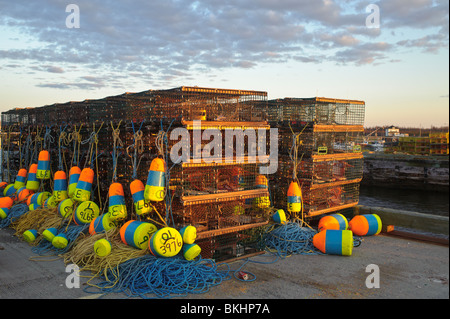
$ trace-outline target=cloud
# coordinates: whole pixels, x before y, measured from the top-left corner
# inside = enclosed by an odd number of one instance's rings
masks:
[[[308,63],[336,62],[341,65],[362,65],[374,63],[386,63],[391,60],[388,55],[399,48],[407,47],[429,53],[437,52],[448,47],[448,1],[416,0],[386,0],[376,2],[381,7],[381,29],[370,29],[365,26],[367,1],[351,0],[344,1],[330,0],[204,0],[190,1],[168,0],[135,0],[132,5],[127,1],[106,2],[98,0],[77,0],[80,11],[80,29],[69,29],[65,27],[67,1],[57,0],[27,1],[23,0],[12,1],[0,0],[2,11],[0,26],[11,28],[21,33],[34,44],[24,48],[12,48],[0,50],[0,60],[28,61],[33,65],[52,73],[69,74],[68,70],[88,70],[95,73],[95,78],[81,78],[65,83],[50,82],[38,84],[58,88],[87,87],[88,82],[97,85],[119,85],[131,79],[116,78],[113,82],[108,82],[112,74],[118,75],[125,74],[142,79],[148,74],[170,80],[183,80],[205,70],[220,70],[230,68],[249,69],[265,63],[285,63],[289,61]],[[404,38],[389,42],[382,36],[401,27],[415,30],[434,27],[420,38]]]
[[[47,68],[47,72],[54,73],[64,73],[64,69],[60,67],[50,66]]]

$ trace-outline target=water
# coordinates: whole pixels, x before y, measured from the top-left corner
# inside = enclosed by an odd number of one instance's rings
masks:
[[[378,207],[390,208],[416,212],[444,216],[449,216],[449,193],[444,193],[424,191],[415,190],[397,189],[383,188],[379,187],[361,186],[360,189],[360,198],[359,205]]]

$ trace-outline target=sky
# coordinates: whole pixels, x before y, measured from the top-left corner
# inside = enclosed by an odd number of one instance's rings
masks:
[[[121,0],[111,1],[89,0],[42,0],[36,1],[0,0],[0,112],[17,107],[34,107],[70,101],[78,101],[152,89],[168,89],[181,86],[195,86],[266,91],[269,99],[289,97],[325,97],[362,100],[366,102],[365,126],[388,125],[424,127],[449,125],[449,0],[259,0]],[[75,17],[76,11],[66,10],[68,4],[75,4],[79,10],[79,21]]]

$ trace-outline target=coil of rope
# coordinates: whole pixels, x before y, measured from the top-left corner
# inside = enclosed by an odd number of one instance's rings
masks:
[[[200,259],[193,261],[188,261],[178,257],[170,258],[157,258],[151,255],[146,255],[133,259],[129,260],[121,264],[117,268],[108,270],[108,277],[113,278],[119,278],[112,286],[111,281],[105,280],[97,284],[90,287],[86,287],[85,291],[91,293],[123,293],[130,297],[140,297],[145,299],[162,298],[170,298],[184,296],[191,294],[207,293],[211,287],[221,284],[225,280],[230,279],[229,270],[219,271],[216,263],[210,259]],[[99,291],[90,291],[95,287]]]

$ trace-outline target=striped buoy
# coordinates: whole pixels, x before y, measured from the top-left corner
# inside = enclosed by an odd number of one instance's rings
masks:
[[[78,181],[81,174],[81,170],[79,167],[75,166],[72,166],[69,172],[69,176],[68,195],[69,197],[73,197],[73,195],[77,186]]]
[[[110,219],[109,214],[102,214],[91,221],[89,228],[89,233],[92,235],[106,231],[116,227],[116,223]]]
[[[25,188],[26,187],[21,187],[21,188],[17,190],[17,197],[19,201],[23,201],[28,199],[28,197],[35,193],[34,192],[30,190]]]
[[[347,230],[348,228],[348,221],[346,217],[341,214],[333,214],[331,215],[325,216],[321,218],[318,225],[318,229],[319,231],[328,229],[337,230]]]
[[[153,233],[157,231],[156,226],[150,223],[132,220],[130,220],[121,227],[120,232],[120,236],[123,243],[132,247],[140,249],[145,249],[149,240]]]
[[[50,179],[50,155],[48,151],[44,150],[43,150],[39,152],[38,160],[38,164],[36,176],[38,179],[43,180]]]
[[[112,183],[109,188],[109,194],[108,192],[109,200],[109,205],[108,210],[110,220],[117,221],[124,220],[127,216],[127,212],[123,188],[120,183]]]
[[[59,214],[64,218],[68,217],[72,215],[74,206],[74,202],[71,198],[67,198],[59,203],[57,209]]]
[[[296,213],[301,212],[302,206],[302,193],[300,188],[297,182],[296,181],[292,181],[289,186],[287,193],[287,210],[290,212]]]
[[[145,187],[141,180],[135,179],[137,180],[132,181],[130,185],[130,189],[132,196],[133,201],[136,212],[139,215],[141,215],[149,213],[153,210],[149,202],[147,202],[144,198],[144,193]]]
[[[348,230],[324,230],[314,235],[313,240],[313,245],[323,253],[328,254],[347,256],[351,256],[353,247],[353,235],[352,231]]]
[[[26,184],[26,188],[35,192],[39,190],[40,182],[37,177],[37,174],[38,164],[32,164],[29,169],[28,176]]]
[[[381,232],[382,226],[382,222],[378,215],[374,214],[367,214],[363,215],[358,215],[353,217],[349,223],[349,227],[355,235],[360,236],[368,236],[377,235]]]
[[[11,208],[14,202],[10,197],[4,197],[0,198],[0,219],[5,219],[8,215]]]
[[[39,206],[42,206],[47,199],[53,195],[49,192],[41,192],[36,194],[38,194],[36,201]]]
[[[6,182],[0,182],[0,193],[3,193],[4,189],[8,186],[8,183]]]
[[[52,242],[52,241],[57,234],[58,234],[58,230],[56,228],[52,227],[52,228],[45,229],[42,233],[43,236],[47,241]]]
[[[183,242],[183,243],[188,244],[192,244],[195,242],[197,235],[197,229],[193,226],[191,224],[180,229],[180,235],[182,236]]]
[[[38,234],[37,230],[33,229],[29,229],[31,230],[27,230],[23,233],[23,237],[25,241],[30,243],[36,240]]]
[[[194,259],[201,253],[201,249],[199,245],[195,244],[185,244],[187,245],[183,245],[182,251],[183,249],[183,255],[185,259],[189,261]]]
[[[67,247],[68,243],[68,239],[66,235],[63,233],[61,233],[59,234],[53,238],[52,243],[53,246],[58,249],[63,249]]]
[[[154,256],[159,257],[172,257],[178,254],[182,249],[183,244],[183,240],[180,234],[176,229],[169,227],[164,227],[153,234],[148,242],[150,251]]]
[[[149,171],[147,181],[144,192],[144,199],[152,201],[163,201],[165,196],[165,163],[163,159],[159,158],[156,158],[152,160]]]
[[[14,188],[17,190],[23,187],[25,187],[27,178],[27,170],[22,168],[23,169],[20,169],[16,177],[14,184]]]
[[[94,178],[94,171],[90,168],[84,168],[81,173],[79,177],[75,191],[73,195],[73,199],[80,202],[89,201],[91,196],[92,185]]]
[[[273,215],[272,217],[275,222],[281,224],[286,224],[287,220],[286,215],[283,209],[278,209]]]
[[[67,182],[66,173],[63,171],[57,171],[54,175],[54,179],[53,196],[56,202],[60,202],[68,198],[67,186]]]
[[[257,208],[266,208],[270,206],[270,198],[267,196],[261,196],[263,197],[258,197],[253,200],[253,205]],[[262,175],[258,175],[255,180],[255,184],[257,189],[268,189],[268,182],[266,176]]]
[[[58,207],[59,204],[60,203],[55,200],[54,196],[49,196],[44,202],[42,206],[45,208],[54,208]]]
[[[98,206],[95,202],[91,201],[84,201],[79,204],[76,208],[74,215],[73,213],[73,218],[74,222],[78,225],[91,223],[95,218],[99,216],[100,210]]]
[[[15,190],[14,184],[10,184],[6,186],[3,192],[3,195],[6,196],[10,196],[15,197],[12,199],[15,199],[16,196],[13,195],[16,193],[16,188]]]

